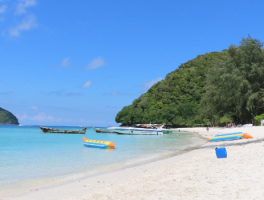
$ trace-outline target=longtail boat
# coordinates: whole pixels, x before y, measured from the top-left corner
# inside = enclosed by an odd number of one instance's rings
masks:
[[[97,128],[95,128],[91,125],[93,129],[94,129],[96,133],[118,133],[116,131],[108,130]]]
[[[39,126],[42,131],[42,132],[47,133],[58,133],[73,134],[85,134],[87,129],[87,127],[82,128],[84,129],[76,130],[72,130],[56,129],[47,127],[43,127]]]

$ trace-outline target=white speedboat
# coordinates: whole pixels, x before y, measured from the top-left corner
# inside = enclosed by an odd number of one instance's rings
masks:
[[[165,126],[163,125],[158,128],[144,128],[128,127],[108,127],[107,129],[115,130],[118,134],[131,135],[161,135],[163,134],[163,130],[166,130],[163,127]]]

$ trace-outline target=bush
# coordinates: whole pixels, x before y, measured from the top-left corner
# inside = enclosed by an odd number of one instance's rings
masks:
[[[254,121],[255,119],[255,125],[260,125],[261,120],[264,119],[264,112],[263,114],[255,116]]]

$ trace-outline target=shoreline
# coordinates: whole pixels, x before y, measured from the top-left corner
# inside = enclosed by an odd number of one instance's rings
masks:
[[[181,148],[177,148],[173,151],[165,152],[157,154],[147,155],[146,157],[142,157],[134,159],[130,159],[123,162],[116,163],[109,165],[105,166],[97,167],[91,171],[90,170],[78,171],[68,174],[49,177],[36,178],[24,180],[14,183],[3,185],[0,186],[0,199],[13,199],[22,196],[26,196],[30,193],[34,191],[38,191],[43,189],[55,187],[59,187],[62,185],[69,184],[76,181],[85,179],[89,179],[95,177],[107,175],[107,174],[124,170],[128,168],[132,168],[137,167],[148,164],[154,162],[163,160],[191,151],[202,145],[206,142],[199,134],[194,137],[197,138],[197,142],[187,147]]]
[[[216,134],[241,131],[251,134],[255,139],[249,140],[242,140],[221,142],[207,143],[191,151],[183,153],[179,155],[131,167],[92,177],[85,177],[63,183],[56,186],[33,189],[27,193],[20,196],[13,196],[9,198],[1,198],[4,199],[54,199],[109,199],[113,198],[118,199],[136,199],[140,198],[145,199],[177,199],[208,198],[210,194],[210,199],[222,199],[225,195],[224,191],[228,192],[229,196],[235,192],[239,196],[244,191],[234,189],[234,185],[230,186],[230,183],[236,183],[241,187],[248,190],[253,190],[249,193],[256,197],[261,197],[264,193],[259,190],[257,194],[254,187],[250,186],[256,180],[250,178],[254,173],[261,177],[264,173],[263,169],[259,171],[263,174],[256,173],[257,169],[264,164],[259,153],[263,149],[264,131],[264,127],[245,127],[240,128],[210,128],[208,133],[205,128],[180,128],[180,131],[192,132],[194,134],[198,134],[202,137],[207,138]],[[217,159],[214,148],[218,146],[226,146],[228,157],[225,159]],[[251,183],[247,185],[240,183],[242,177]],[[252,164],[253,171],[247,170],[249,164]],[[259,177],[262,186],[264,186],[264,179]],[[240,173],[239,170],[246,171],[246,176]],[[247,194],[244,199],[249,199]],[[236,168],[240,165],[240,170]],[[199,185],[200,182],[205,185]]]

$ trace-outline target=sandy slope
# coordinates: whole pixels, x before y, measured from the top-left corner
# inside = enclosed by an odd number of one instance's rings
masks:
[[[1,198],[6,199],[34,200],[39,199],[72,199],[70,200],[91,199],[165,199],[264,199],[264,160],[263,156],[264,152],[264,127],[252,127],[250,128],[234,128],[230,129],[218,128],[211,128],[208,133],[204,128],[189,128],[179,130],[194,132],[204,137],[209,137],[219,133],[225,133],[242,131],[250,134],[255,138],[250,140],[242,139],[244,140],[208,143],[197,149],[177,156],[143,165],[117,171],[104,175],[94,177],[79,179],[51,187],[45,188],[32,188],[22,195],[18,196],[14,194],[8,198]],[[227,151],[228,157],[224,159],[217,159],[215,153],[215,147],[226,147]]]

